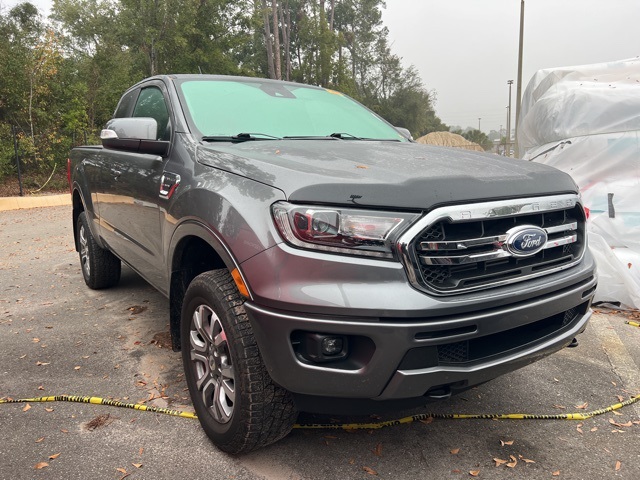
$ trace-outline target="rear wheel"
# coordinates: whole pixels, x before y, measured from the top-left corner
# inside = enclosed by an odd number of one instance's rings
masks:
[[[87,217],[85,212],[81,212],[77,222],[77,243],[79,250],[80,261],[85,282],[91,289],[99,289],[108,288],[116,285],[120,279],[121,271],[121,261],[109,251],[100,247],[96,242],[89,228]]]
[[[201,274],[192,281],[187,290],[183,303],[181,333],[181,346],[186,379],[194,406],[203,429],[216,446],[229,453],[244,453],[277,441],[289,433],[298,415],[289,392],[274,384],[265,368],[246,313],[240,296],[228,270],[216,270]]]

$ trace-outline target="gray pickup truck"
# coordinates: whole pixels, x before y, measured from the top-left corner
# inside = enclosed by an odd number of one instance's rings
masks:
[[[68,164],[75,238],[85,281],[93,290],[116,285],[123,261],[169,299],[173,349],[181,350],[190,394],[203,429],[220,449],[233,453],[245,452],[279,440],[291,430],[299,411],[362,414],[422,405],[433,399],[443,399],[535,361],[570,344],[586,327],[596,283],[594,261],[587,248],[585,214],[577,186],[568,175],[542,165],[490,155],[415,144],[404,133],[345,95],[324,88],[264,79],[199,75],[154,76],[135,85],[124,94],[101,136],[103,145],[73,148]]]

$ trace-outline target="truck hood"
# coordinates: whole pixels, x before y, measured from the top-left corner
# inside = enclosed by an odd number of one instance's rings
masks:
[[[343,204],[405,209],[429,209],[442,204],[473,202],[562,193],[578,192],[577,186],[570,176],[545,165],[488,154],[410,143],[345,140],[270,140],[228,144],[198,145],[197,158],[200,163],[246,177],[282,190],[291,202]]]

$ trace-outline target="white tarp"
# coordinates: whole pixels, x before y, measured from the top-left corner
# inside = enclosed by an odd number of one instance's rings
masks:
[[[572,175],[581,190],[585,206],[591,211],[588,225],[590,247],[598,263],[599,283],[595,301],[618,301],[630,307],[640,308],[640,57],[618,62],[541,70],[535,74],[524,93],[518,130],[518,143],[524,159],[552,165]]]

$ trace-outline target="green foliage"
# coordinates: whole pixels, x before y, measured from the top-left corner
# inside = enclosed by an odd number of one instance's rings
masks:
[[[54,0],[50,20],[44,20],[34,5],[26,2],[0,13],[0,178],[15,171],[11,125],[17,126],[21,160],[28,169],[49,173],[54,168],[63,168],[69,148],[80,143],[96,141],[98,132],[111,116],[121,95],[129,86],[151,75],[173,73],[203,73],[277,77],[337,89],[357,99],[395,125],[407,128],[417,137],[433,131],[448,130],[434,113],[435,94],[425,88],[415,68],[405,68],[400,58],[391,52],[387,30],[382,21],[383,0]]]
[[[493,143],[486,134],[477,129],[469,129],[465,131],[458,130],[451,132],[462,135],[466,139],[479,145],[486,151],[492,149]]]

